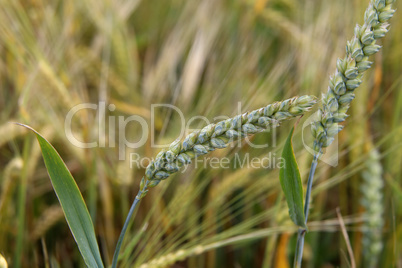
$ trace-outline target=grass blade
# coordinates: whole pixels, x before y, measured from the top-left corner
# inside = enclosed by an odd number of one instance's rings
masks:
[[[19,124],[35,132],[36,136],[41,148],[43,157],[52,185],[63,210],[65,217],[82,256],[85,262],[88,267],[104,267],[101,258],[98,244],[97,243],[93,224],[84,200],[74,179],[63,161],[53,146],[35,130],[28,126],[21,124]]]
[[[279,174],[281,186],[285,195],[289,210],[290,217],[295,224],[301,227],[305,228],[305,219],[303,209],[303,191],[301,179],[299,169],[295,157],[292,145],[292,138],[294,130],[294,127],[293,127],[288,137],[282,153],[282,157],[286,163],[280,168],[280,174]]]

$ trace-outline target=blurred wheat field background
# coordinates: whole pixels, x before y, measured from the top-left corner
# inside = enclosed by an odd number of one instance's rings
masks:
[[[262,107],[270,103],[297,95],[313,94],[319,97],[328,88],[328,77],[335,69],[336,59],[345,55],[346,41],[352,37],[355,24],[362,23],[368,0],[338,1],[300,0],[220,0],[186,1],[180,0],[150,1],[128,0],[16,1],[0,0],[0,251],[10,267],[80,267],[84,265],[52,188],[34,136],[12,122],[26,123],[38,130],[55,146],[76,179],[92,217],[104,262],[110,264],[118,236],[145,170],[134,165],[131,169],[129,154],[136,153],[146,161],[160,152],[148,141],[139,149],[126,149],[126,160],[119,160],[117,147],[108,146],[111,133],[119,138],[119,131],[90,109],[81,111],[73,118],[73,135],[80,141],[105,141],[106,146],[83,149],[75,146],[65,137],[64,124],[67,113],[78,104],[104,102],[115,105],[114,111],[107,110],[106,117],[138,115],[151,123],[151,104],[165,103],[175,105],[184,113],[186,120],[199,115],[211,120],[219,115],[235,116],[241,102],[241,112]],[[366,74],[336,145],[328,148],[328,154],[338,153],[339,162],[336,168],[320,161],[313,190],[313,198],[303,259],[305,267],[350,267],[352,257],[358,267],[402,267],[402,75],[402,2],[397,0],[389,34],[379,43],[384,47],[373,59],[374,65]],[[291,267],[294,251],[296,227],[288,217],[287,206],[281,191],[278,168],[259,169],[235,167],[227,169],[196,167],[193,163],[185,173],[176,174],[151,190],[141,203],[123,244],[120,267]],[[247,144],[214,152],[212,156],[234,158],[234,152],[241,156],[264,158],[269,154],[279,156],[293,122],[287,122],[277,129],[275,143],[267,149],[250,148]],[[180,118],[171,111],[156,108],[155,125],[156,141],[161,144],[173,142],[179,134]],[[300,123],[293,140],[302,178],[306,181],[312,156],[303,146],[302,139],[311,146],[312,138],[308,127],[303,130]],[[134,123],[128,125],[125,134],[129,141],[138,141],[142,128]],[[268,133],[252,137],[256,144],[271,144],[272,135]],[[343,236],[336,210],[339,206],[349,238]],[[197,129],[207,124],[201,120],[196,120],[190,126]],[[354,254],[350,257],[344,240],[349,240]]]

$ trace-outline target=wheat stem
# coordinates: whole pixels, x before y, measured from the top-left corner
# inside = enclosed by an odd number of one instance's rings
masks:
[[[136,208],[140,201],[144,191],[147,191],[147,189],[149,181],[147,181],[144,186],[140,189],[135,198],[133,202],[127,217],[124,224],[117,243],[113,257],[112,264],[111,268],[116,268],[117,265],[119,252],[127,229],[131,218]]]
[[[304,208],[305,220],[305,224],[307,224],[309,211],[310,198],[314,176],[318,161],[318,159],[321,153],[321,144],[318,148],[318,152],[316,153],[315,153],[311,166],[308,179],[306,194]],[[307,228],[299,228],[296,246],[294,265],[295,268],[300,268],[301,266],[304,243],[305,232],[306,233],[307,232]]]

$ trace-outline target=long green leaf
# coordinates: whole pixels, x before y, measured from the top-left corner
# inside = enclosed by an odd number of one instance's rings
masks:
[[[44,161],[53,187],[63,210],[65,217],[83,258],[88,267],[104,267],[101,258],[98,244],[96,239],[94,227],[89,213],[84,200],[73,177],[58,153],[50,143],[36,131],[30,127],[22,124],[19,124],[35,132],[36,136],[41,148]]]
[[[304,228],[305,228],[305,218],[303,208],[303,192],[302,183],[298,166],[295,157],[292,144],[292,138],[294,130],[294,127],[293,127],[288,137],[282,153],[282,157],[286,163],[280,168],[280,183],[285,195],[289,210],[290,217],[295,224]]]

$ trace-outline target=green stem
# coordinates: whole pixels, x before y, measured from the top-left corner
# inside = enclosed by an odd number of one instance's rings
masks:
[[[116,268],[117,266],[119,252],[125,235],[127,229],[131,218],[137,205],[140,201],[141,200],[141,196],[147,189],[147,187],[149,182],[148,180],[145,184],[143,189],[139,191],[134,200],[126,219],[117,243],[113,257],[112,264],[111,268]]]
[[[314,176],[318,161],[318,159],[321,153],[321,144],[318,149],[318,152],[315,153],[311,166],[308,179],[307,188],[304,207],[305,221],[305,225],[307,225],[309,210],[309,206],[311,194],[312,187]],[[307,231],[307,229],[305,228],[299,228],[295,252],[294,267],[295,268],[299,268],[301,267],[303,251],[304,243],[304,238]]]
[[[24,142],[23,157],[23,169],[20,178],[20,183],[18,191],[18,222],[15,252],[14,257],[14,262],[13,267],[17,268],[21,266],[22,257],[24,253],[24,249],[25,241],[24,242],[25,234],[25,223],[26,203],[27,195],[28,175],[28,171],[29,155],[32,149],[31,144],[31,137],[26,137]]]

